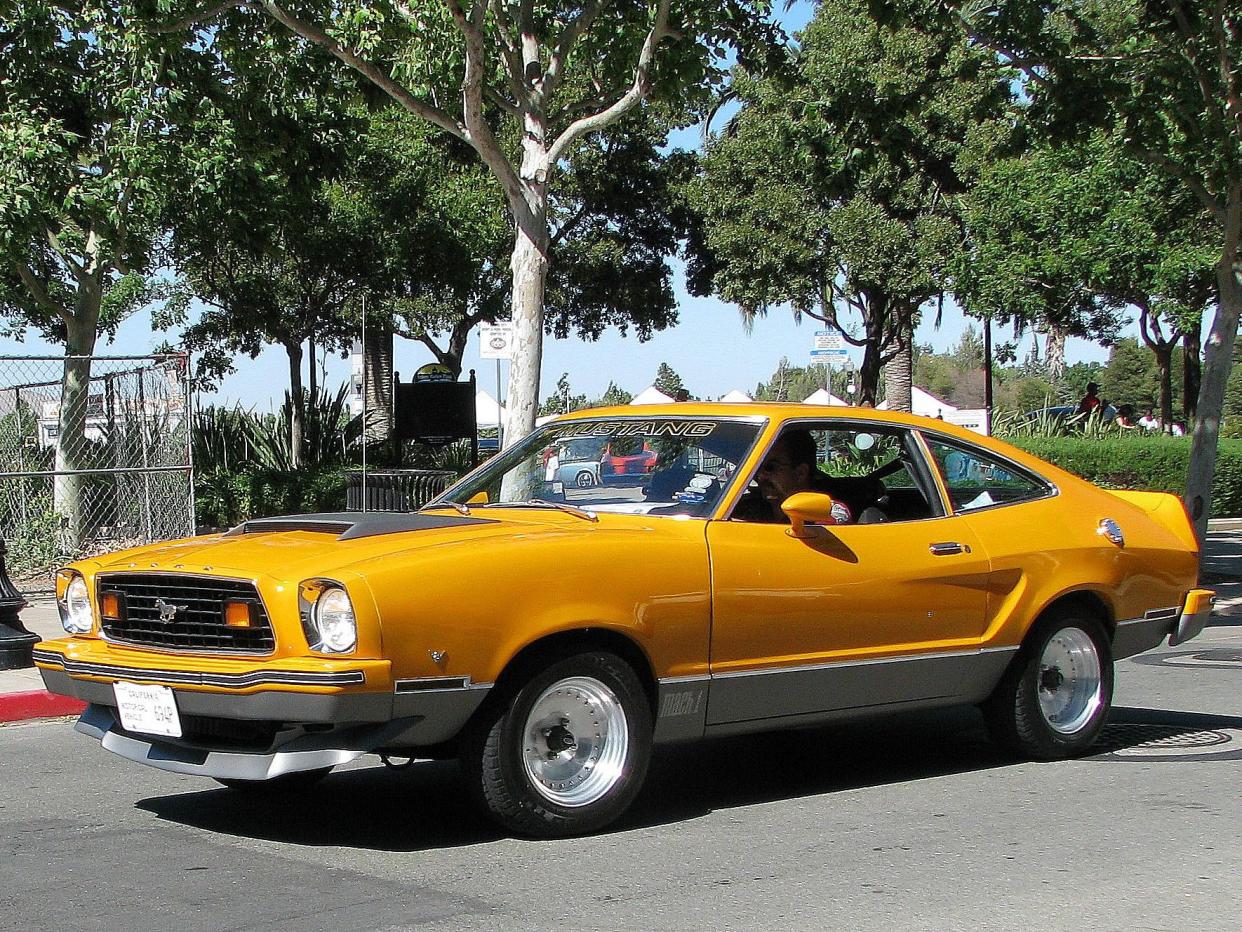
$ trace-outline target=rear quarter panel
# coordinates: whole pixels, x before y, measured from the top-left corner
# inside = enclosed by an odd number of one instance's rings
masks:
[[[1101,598],[1114,622],[1141,617],[1148,610],[1178,606],[1197,580],[1198,555],[1172,524],[1156,519],[1144,508],[1035,460],[1030,465],[1057,485],[1057,494],[1049,498],[982,511],[968,516],[990,556],[992,571],[985,642],[996,646],[1019,644],[1032,623],[1052,602],[1072,592],[1089,592]],[[1097,532],[1100,520],[1111,517],[1123,530],[1125,544],[1119,547]]]

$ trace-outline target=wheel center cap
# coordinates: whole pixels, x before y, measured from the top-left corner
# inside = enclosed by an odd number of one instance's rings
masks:
[[[1049,667],[1041,671],[1040,682],[1041,689],[1051,692],[1055,691],[1061,687],[1064,682],[1065,678],[1058,667]]]
[[[574,748],[576,744],[576,740],[571,732],[563,726],[558,724],[548,729],[544,736],[549,752],[555,753]]]

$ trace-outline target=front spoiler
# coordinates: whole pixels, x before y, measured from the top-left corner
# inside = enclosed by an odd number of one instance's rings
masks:
[[[124,758],[170,772],[216,778],[261,781],[296,772],[336,766],[357,759],[403,731],[411,723],[399,720],[382,725],[360,725],[338,728],[328,732],[301,734],[269,753],[250,753],[221,750],[211,750],[123,732],[112,707],[91,704],[75,724],[75,730],[100,740],[103,748]]]

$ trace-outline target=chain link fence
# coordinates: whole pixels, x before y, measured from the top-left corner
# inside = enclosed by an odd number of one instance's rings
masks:
[[[26,357],[0,356],[0,535],[8,541],[10,573],[27,589],[49,586],[52,569],[73,558],[194,534],[191,426],[192,407],[187,356],[163,356]]]

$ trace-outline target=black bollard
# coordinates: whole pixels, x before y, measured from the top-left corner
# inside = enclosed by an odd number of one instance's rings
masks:
[[[22,669],[33,666],[32,651],[35,644],[40,640],[39,636],[28,631],[21,623],[19,613],[27,603],[9,578],[6,566],[7,545],[0,538],[0,670]]]

